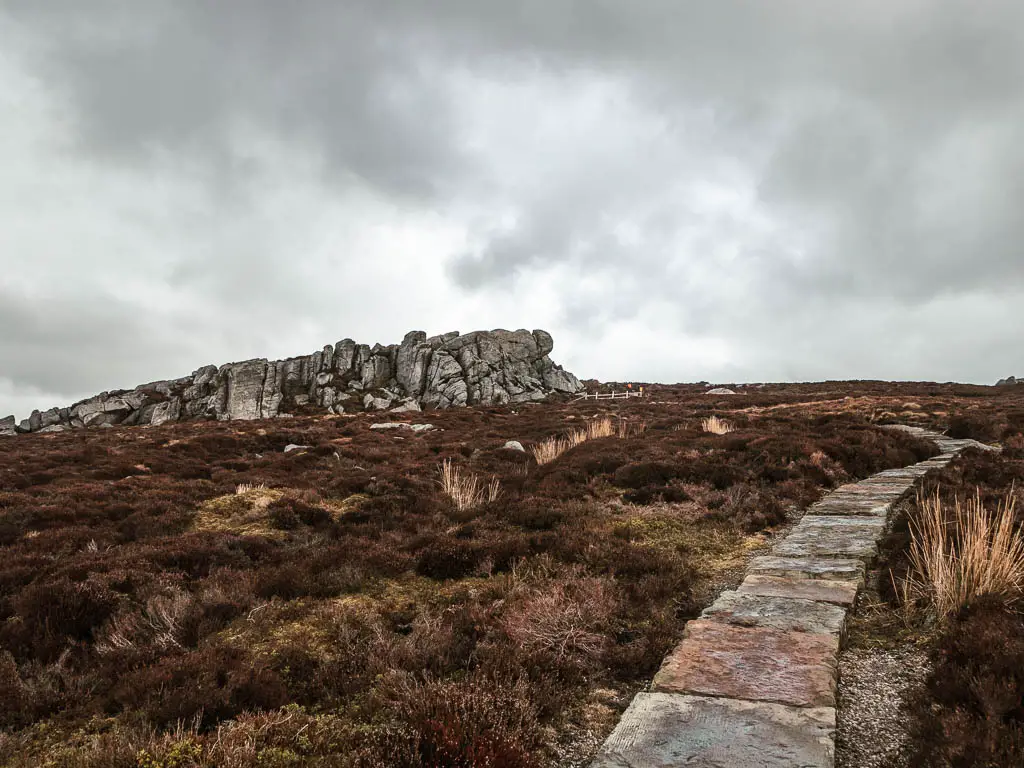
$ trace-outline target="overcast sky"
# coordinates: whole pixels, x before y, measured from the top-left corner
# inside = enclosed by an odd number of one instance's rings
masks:
[[[405,332],[544,327],[555,335],[554,359],[584,379],[723,382],[865,378],[991,381],[1024,368],[1024,2],[881,1],[849,3],[620,0],[0,0],[0,416],[59,405],[105,390],[186,374],[204,364],[307,353],[347,336],[370,343],[397,343]]]

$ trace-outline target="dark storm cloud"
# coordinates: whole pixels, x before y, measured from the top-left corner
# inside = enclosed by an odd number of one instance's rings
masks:
[[[31,4],[12,9],[13,16],[33,31],[42,30],[43,61],[57,86],[75,103],[83,149],[129,163],[143,161],[154,147],[196,151],[230,177],[246,175],[232,148],[232,125],[249,121],[287,141],[309,143],[321,154],[341,182],[351,176],[364,177],[397,195],[432,192],[437,179],[458,169],[458,152],[448,139],[453,131],[442,93],[432,88],[432,62],[422,57],[402,25],[388,26],[388,15],[352,3],[316,2],[207,3],[198,0],[141,2],[109,0],[99,6],[70,2]]]
[[[634,376],[758,378],[872,374],[942,377],[943,365],[919,330],[958,317],[962,326],[946,328],[956,376],[984,380],[1004,373],[1022,339],[1010,315],[1024,293],[1024,141],[1024,6],[1016,2],[740,2],[402,0],[204,2],[200,0],[50,0],[23,4],[0,0],[0,21],[11,43],[0,72],[14,72],[35,111],[12,99],[8,164],[22,163],[21,173],[0,180],[0,211],[20,223],[2,267],[17,279],[4,287],[0,349],[0,383],[58,394],[184,372],[199,364],[279,351],[290,341],[386,328],[385,342],[401,323],[458,322],[464,330],[486,323],[478,312],[505,297],[520,314],[494,322],[531,325],[530,313],[551,323],[583,375],[611,375],[600,342],[628,328],[657,336],[650,355],[672,344],[705,344],[723,351],[711,371],[673,368],[671,360],[638,359]],[[150,293],[154,319],[126,327],[137,307],[94,263],[135,280],[134,292]],[[77,277],[57,283],[55,310],[40,312],[30,286],[47,276],[34,262]],[[879,352],[896,329],[916,341]],[[46,364],[53,356],[79,361],[62,374]]]

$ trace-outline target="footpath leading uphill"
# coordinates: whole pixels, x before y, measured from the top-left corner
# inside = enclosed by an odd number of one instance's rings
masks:
[[[853,605],[894,505],[929,471],[944,466],[968,446],[989,448],[973,440],[955,440],[920,428],[898,427],[936,442],[942,453],[932,459],[900,469],[890,470],[839,488],[812,506],[796,526],[774,545],[771,555],[754,558],[739,589],[727,591],[686,628],[682,641],[664,662],[649,691],[637,695],[590,768],[754,768],[833,768],[838,658],[847,612]]]

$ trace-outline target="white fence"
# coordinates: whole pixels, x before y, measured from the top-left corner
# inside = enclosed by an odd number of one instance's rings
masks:
[[[644,392],[642,387],[637,391],[629,391],[605,393],[583,393],[576,396],[574,401],[587,400],[604,400],[627,399],[633,397],[644,397]]]

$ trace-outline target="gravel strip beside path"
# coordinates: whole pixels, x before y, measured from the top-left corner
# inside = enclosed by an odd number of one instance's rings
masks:
[[[905,704],[908,694],[923,683],[928,671],[928,661],[925,653],[916,649],[878,650],[851,649],[841,653],[839,663],[840,684],[839,688],[836,751],[836,768],[910,768],[900,754],[901,749],[907,742]]]

